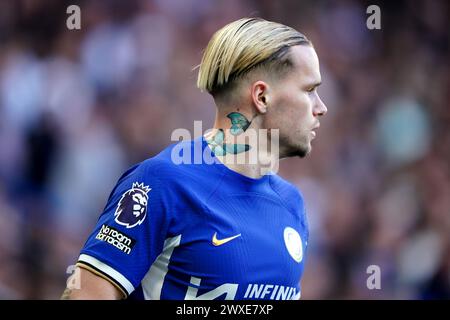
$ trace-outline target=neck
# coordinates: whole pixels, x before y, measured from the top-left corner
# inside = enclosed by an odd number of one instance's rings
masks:
[[[267,130],[262,130],[263,121],[261,115],[254,115],[246,114],[237,109],[224,114],[217,114],[213,130],[205,134],[205,138],[217,158],[226,166],[232,170],[251,178],[257,179],[271,172],[276,172],[278,168],[279,155],[278,148],[278,136],[275,140]]]

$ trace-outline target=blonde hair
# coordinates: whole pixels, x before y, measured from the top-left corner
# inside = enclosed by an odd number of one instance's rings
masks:
[[[198,74],[197,87],[208,92],[214,96],[232,87],[234,80],[243,76],[256,67],[263,67],[272,68],[274,72],[279,73],[291,67],[293,63],[289,60],[288,51],[291,46],[303,44],[311,45],[310,41],[301,33],[288,26],[258,18],[244,18],[226,25],[215,33],[209,42],[203,55]]]

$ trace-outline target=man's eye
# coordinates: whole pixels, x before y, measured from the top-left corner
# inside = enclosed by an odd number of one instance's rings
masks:
[[[313,92],[315,89],[315,87],[313,87],[309,89],[308,88],[307,92]]]

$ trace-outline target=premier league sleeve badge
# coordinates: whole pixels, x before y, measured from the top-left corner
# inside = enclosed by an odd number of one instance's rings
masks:
[[[136,226],[141,224],[144,220],[147,214],[148,196],[148,192],[152,189],[142,183],[136,182],[132,184],[132,188],[124,192],[118,204],[114,215],[115,217],[115,222],[128,228],[132,228]]]

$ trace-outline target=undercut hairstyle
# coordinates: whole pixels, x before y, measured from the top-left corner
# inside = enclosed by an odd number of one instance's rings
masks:
[[[291,27],[259,18],[244,18],[226,25],[215,33],[209,42],[204,52],[199,69],[197,87],[210,93],[214,98],[233,89],[237,82],[252,70],[260,68],[266,71],[271,75],[282,76],[294,66],[289,56],[289,48],[296,45],[312,45],[310,41],[301,33]]]

